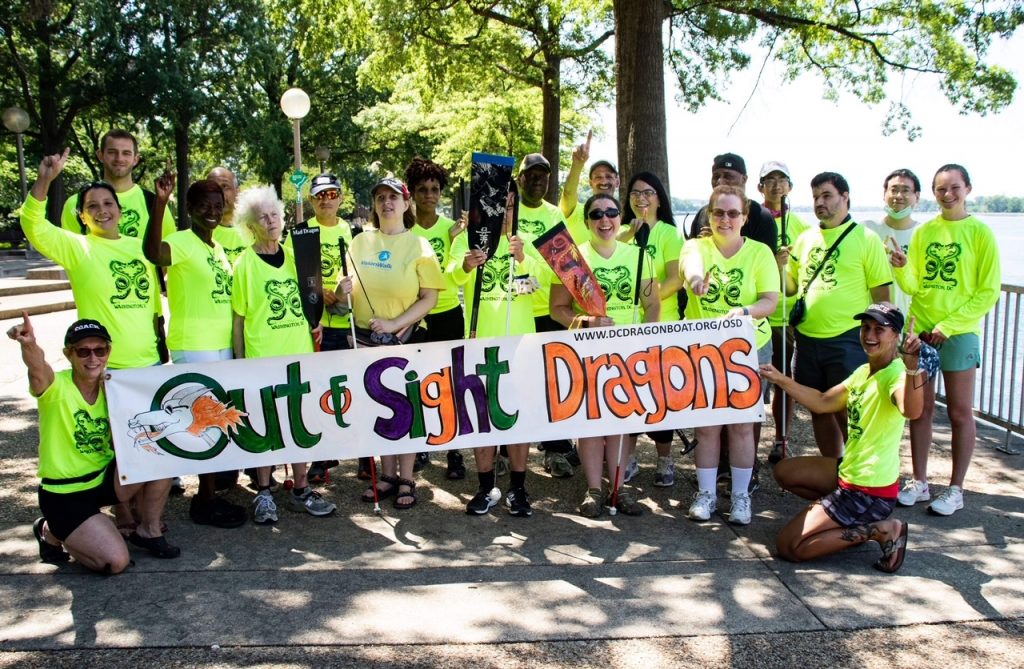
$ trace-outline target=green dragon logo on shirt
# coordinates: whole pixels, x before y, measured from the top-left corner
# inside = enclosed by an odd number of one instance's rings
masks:
[[[958,285],[958,281],[954,276],[962,250],[961,245],[955,242],[948,244],[933,242],[926,247],[925,280],[932,281],[937,278],[954,286]]]
[[[246,248],[245,246],[233,247],[229,247],[225,246],[224,248],[229,264],[233,265],[237,259],[242,253]]]
[[[145,264],[140,260],[134,260],[127,262],[112,260],[109,266],[114,278],[114,285],[117,293],[110,298],[111,304],[124,301],[133,293],[138,300],[148,301],[151,284]]]
[[[212,256],[208,256],[207,261],[212,271],[215,286],[210,295],[215,301],[224,301],[216,299],[219,297],[230,297],[232,290],[232,275]]]
[[[702,304],[709,306],[720,300],[724,301],[729,307],[743,307],[740,298],[744,274],[738,267],[727,271],[722,270],[716,265],[712,265],[709,272],[712,280],[709,285],[707,294],[701,297]]]
[[[81,453],[85,455],[108,453],[112,450],[111,443],[111,432],[108,418],[93,418],[87,411],[79,409],[73,415],[74,425],[74,431],[73,436],[76,449]]]
[[[430,238],[429,242],[439,264],[443,270],[446,264],[445,251],[445,245],[443,240],[439,238]]]
[[[537,221],[524,219],[520,219],[518,224],[519,230],[521,233],[534,237],[538,237],[546,231],[546,225],[541,221]]]
[[[861,424],[863,405],[862,407],[864,391],[863,389],[854,389],[849,391],[847,408],[848,416],[848,427],[849,437],[848,441],[856,438],[860,438],[863,433],[863,428]]]
[[[268,324],[283,320],[290,312],[293,317],[303,318],[302,308],[298,283],[292,279],[287,279],[283,281],[272,280],[266,281],[265,288],[268,299],[268,303],[272,313],[267,320]]]
[[[507,254],[501,256],[495,255],[485,263],[482,269],[483,273],[481,295],[489,293],[494,290],[496,286],[500,288],[508,286],[511,262],[511,254]]]
[[[838,284],[835,278],[836,268],[836,263],[840,255],[840,249],[836,248],[831,255],[827,263],[818,275],[817,279],[830,287],[834,287]],[[820,264],[826,253],[827,249],[819,247],[814,247],[810,252],[804,274],[808,281]]]
[[[623,301],[630,301],[633,297],[633,287],[629,270],[622,266],[607,268],[601,267],[594,269],[594,274],[607,300],[616,299]]]
[[[328,244],[321,245],[321,274],[324,279],[334,279],[341,267],[341,250],[340,245]]]
[[[119,229],[121,234],[132,237],[138,237],[141,217],[137,211],[130,209],[124,209],[119,224]]]

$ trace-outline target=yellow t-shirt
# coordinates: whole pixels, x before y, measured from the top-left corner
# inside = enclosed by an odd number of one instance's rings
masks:
[[[761,242],[746,238],[739,251],[730,258],[725,258],[719,251],[711,237],[689,239],[684,245],[683,252],[684,258],[692,253],[699,254],[706,273],[710,273],[710,284],[707,294],[701,297],[695,296],[687,285],[688,297],[685,313],[687,319],[702,319],[722,317],[734,308],[748,307],[756,302],[760,294],[780,291],[780,280],[774,256],[769,248]],[[771,332],[767,318],[760,318],[753,321],[756,332],[755,341],[759,349],[771,341]]]
[[[822,339],[835,337],[859,326],[859,322],[852,317],[863,311],[873,302],[869,289],[892,283],[892,272],[882,242],[875,233],[850,221],[832,228],[810,227],[793,242],[788,273],[797,283],[799,296],[828,249],[849,225],[857,225],[841,242],[823,269],[810,285],[806,300],[806,318],[796,329],[805,336]]]
[[[789,211],[786,219],[785,234],[783,236],[783,225],[781,216],[775,218],[777,228],[779,232],[779,246],[789,246],[810,226],[793,211]],[[783,314],[783,301],[780,293],[780,299],[775,311],[768,318],[769,324],[773,327],[780,327],[788,323],[788,314]],[[796,296],[788,296],[786,300],[786,310],[790,311],[796,299]]]
[[[591,239],[590,232],[585,219],[583,203],[577,203],[577,205],[569,216],[565,221],[569,232],[577,246],[580,246]]]
[[[47,491],[65,494],[94,488],[102,483],[105,469],[114,457],[106,398],[101,385],[96,402],[89,405],[73,381],[71,369],[55,373],[54,382],[38,397],[39,409],[39,456],[38,475],[42,480],[41,487]],[[85,479],[76,482],[62,483],[58,481],[78,478]]]
[[[323,226],[314,218],[305,222],[311,227],[320,227],[321,268],[322,284],[324,292],[333,292],[338,284],[342,268],[341,255],[342,239],[346,250],[352,241],[351,228],[347,222],[339,218],[337,224],[333,226]],[[339,329],[350,329],[350,315],[340,316],[332,313],[325,308],[320,323],[325,327]],[[284,242],[285,246],[294,251],[291,234]]]
[[[847,407],[849,422],[849,435],[838,474],[843,481],[857,486],[878,488],[892,485],[898,480],[900,464],[900,446],[904,430],[905,420],[891,397],[905,383],[905,366],[898,356],[885,368],[871,375],[868,363],[858,367],[844,382],[848,392]]]
[[[214,240],[212,248],[204,242],[191,230],[175,232],[164,241],[171,247],[171,264],[168,270],[168,297],[170,312],[170,323],[168,333],[168,348],[177,351],[211,351],[229,349],[232,345],[232,310],[231,306],[232,284],[231,267],[222,246]]]
[[[659,285],[664,283],[668,275],[667,265],[673,261],[678,262],[683,244],[684,239],[679,229],[674,226],[659,220],[651,230],[646,247],[646,251],[652,262],[654,270],[654,276]],[[660,321],[676,321],[680,319],[677,295],[674,294],[661,300]]]
[[[524,251],[539,261],[538,278],[541,287],[533,295],[533,309],[535,317],[549,315],[549,301],[550,287],[554,274],[550,269],[533,244],[534,241],[556,225],[565,221],[560,208],[546,201],[542,201],[541,205],[537,207],[530,207],[520,204],[519,210],[518,235],[524,242]],[[589,240],[589,232],[583,239]]]
[[[276,268],[266,262],[250,247],[239,258],[234,267],[234,278],[232,294],[232,310],[245,319],[244,330],[245,358],[256,358],[311,353],[314,349],[309,326],[304,315],[292,250],[283,246],[285,256],[283,266]]]
[[[446,282],[446,289],[439,293],[436,307],[429,313],[434,314],[445,312],[460,307],[458,287],[450,273],[443,270],[449,265],[449,255],[453,243],[449,235],[450,229],[457,223],[453,220],[440,215],[435,224],[428,229],[421,227],[418,223],[413,226],[412,231],[417,235],[425,239],[430,245],[441,268]],[[465,236],[465,231],[458,236]]]
[[[350,270],[353,274],[353,307],[358,327],[368,328],[371,317],[390,319],[400,316],[418,300],[420,288],[428,288],[443,291],[447,285],[433,250],[425,239],[407,231],[394,235],[388,235],[376,230],[366,230],[355,237],[350,248]]]
[[[133,184],[131,188],[124,192],[116,193],[121,209],[121,217],[119,221],[120,235],[142,239],[150,218],[143,188],[137,184]],[[79,221],[75,211],[79,195],[75,194],[66,199],[62,213],[61,222],[64,229],[77,233],[82,233],[82,225]],[[176,225],[169,205],[165,210],[163,224],[162,237],[165,238],[176,231]]]
[[[90,234],[83,235],[56,227],[45,220],[45,202],[38,201],[30,194],[22,209],[21,224],[29,241],[44,255],[64,267],[70,279],[79,317],[97,320],[106,327],[112,338],[112,348],[108,366],[115,369],[152,366],[159,363],[153,316],[163,313],[155,267],[144,258],[141,239],[123,236],[113,241]]]
[[[615,250],[610,258],[605,258],[592,247],[589,241],[579,246],[580,254],[591,269],[605,296],[607,307],[607,316],[613,320],[616,325],[628,325],[634,322],[634,300],[636,285],[636,277],[639,258],[639,249],[636,245],[617,242]],[[637,322],[643,321],[641,304],[637,309]],[[653,270],[649,260],[645,265],[645,275]],[[552,282],[561,283],[555,274]]]
[[[213,232],[213,239],[223,247],[229,263],[233,266],[235,262],[242,252],[252,244],[251,238],[244,230],[237,226],[230,226],[218,225]]]
[[[532,298],[529,294],[513,295],[510,315],[508,302],[509,274],[513,269],[508,239],[502,234],[494,255],[484,264],[477,330],[477,337],[490,337],[531,334],[535,332]],[[475,292],[476,268],[468,273],[463,270],[462,263],[468,248],[468,235],[460,234],[452,243],[447,271],[456,284],[465,286],[466,300],[466,337],[470,331]],[[533,256],[525,255],[524,262],[515,264],[514,271],[516,276],[536,276],[537,260]]]

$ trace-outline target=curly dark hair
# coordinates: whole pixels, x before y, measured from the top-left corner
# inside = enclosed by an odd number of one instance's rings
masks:
[[[447,170],[440,165],[421,157],[417,156],[410,163],[405,171],[405,180],[408,185],[410,191],[414,190],[416,185],[421,182],[431,179],[437,180],[442,190],[446,188],[449,176]]]

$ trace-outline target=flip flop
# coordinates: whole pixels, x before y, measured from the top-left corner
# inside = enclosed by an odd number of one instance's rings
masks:
[[[169,544],[163,535],[150,538],[141,537],[137,532],[133,532],[128,538],[129,542],[136,546],[146,549],[155,557],[166,559],[171,559],[179,557],[181,553],[180,548]]]
[[[900,569],[904,561],[906,551],[909,528],[909,523],[903,522],[899,536],[887,546],[883,548],[883,556],[873,564],[874,568],[885,573],[894,573]],[[891,564],[888,563],[894,553],[896,557],[895,563]]]

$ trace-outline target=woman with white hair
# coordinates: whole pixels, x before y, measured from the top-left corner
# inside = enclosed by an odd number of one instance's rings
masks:
[[[311,331],[303,313],[293,253],[280,243],[284,225],[284,206],[271,186],[257,186],[241,193],[236,204],[235,222],[246,230],[254,241],[235,261],[232,297],[233,321],[233,349],[235,358],[254,358],[312,353],[314,349],[314,338],[319,339],[323,330],[319,325]],[[309,487],[307,477],[307,463],[293,463],[294,485],[288,504],[297,511],[305,511],[315,516],[327,516],[335,511],[336,505],[323,499],[321,495]],[[254,500],[254,523],[269,524],[278,521],[277,510],[271,491],[271,466],[257,468],[258,492]]]

